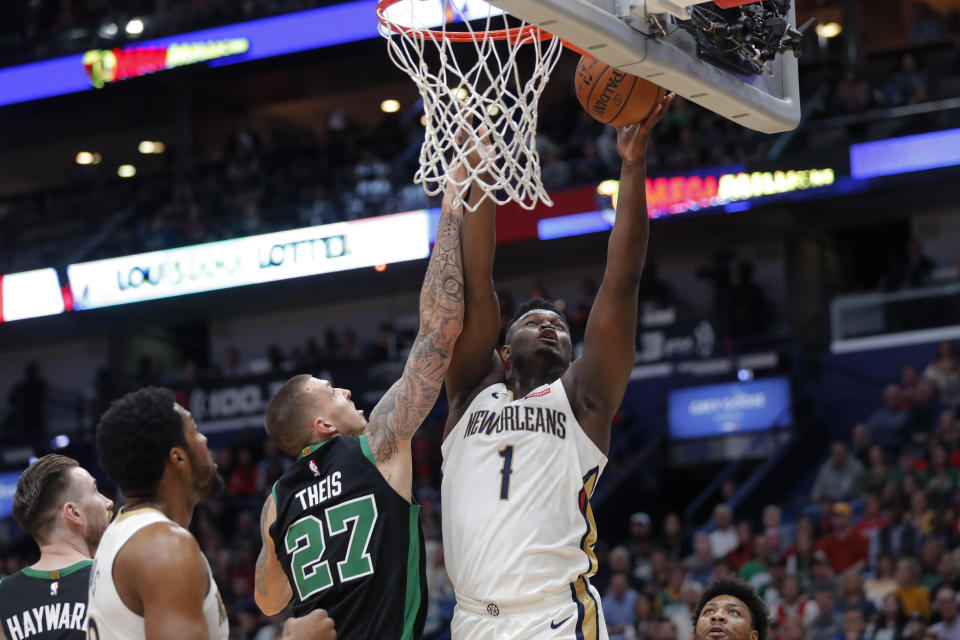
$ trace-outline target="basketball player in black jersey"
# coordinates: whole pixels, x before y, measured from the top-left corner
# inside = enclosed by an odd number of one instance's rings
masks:
[[[98,491],[95,479],[73,459],[62,455],[51,454],[42,457],[31,465],[19,478],[14,496],[13,515],[22,528],[33,537],[40,549],[40,559],[29,567],[0,581],[0,636],[11,640],[46,639],[78,640],[86,637],[87,595],[91,559],[112,515],[113,502]]]
[[[267,434],[282,450],[299,458],[275,485],[261,516],[263,547],[256,565],[255,600],[264,614],[275,614],[292,601],[296,616],[321,606],[329,611],[343,640],[411,640],[422,636],[427,601],[423,549],[418,506],[412,503],[412,477],[411,438],[436,401],[463,318],[463,283],[460,242],[462,207],[452,207],[451,193],[444,200],[436,240],[420,294],[420,326],[402,375],[373,409],[368,421],[355,409],[350,392],[305,374],[292,378],[278,391],[265,412]]]

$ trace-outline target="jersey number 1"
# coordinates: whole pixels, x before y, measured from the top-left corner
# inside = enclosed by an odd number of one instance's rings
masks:
[[[332,586],[333,580],[328,560],[320,561],[326,548],[323,522],[313,515],[307,515],[291,524],[286,533],[285,540],[286,549],[289,555],[295,584],[301,601]],[[345,533],[351,520],[353,525],[345,559],[336,563],[341,583],[373,573],[372,561],[367,549],[378,514],[375,501],[372,494],[336,505],[325,510],[324,514],[328,531],[331,536]]]
[[[505,501],[509,499],[510,477],[513,472],[512,465],[514,449],[514,445],[508,445],[499,451],[499,456],[503,458],[503,464],[500,473],[501,477],[500,500]]]

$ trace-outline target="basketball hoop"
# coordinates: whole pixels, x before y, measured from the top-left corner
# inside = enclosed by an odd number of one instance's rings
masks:
[[[540,202],[553,205],[541,182],[539,156],[536,146],[537,105],[564,43],[536,26],[514,19],[487,4],[479,14],[475,3],[463,0],[378,0],[377,13],[391,60],[413,79],[423,100],[425,133],[414,183],[421,183],[426,193],[433,196],[443,192],[449,180],[455,187],[454,207],[462,203],[470,211],[469,188],[474,183],[499,205],[512,201],[529,210]],[[467,167],[465,179],[453,178],[451,168],[462,163]],[[473,157],[475,166],[470,166],[466,158]]]

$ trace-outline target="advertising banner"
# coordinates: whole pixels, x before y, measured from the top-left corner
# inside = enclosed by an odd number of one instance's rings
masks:
[[[792,420],[790,387],[788,378],[781,377],[756,380],[744,383],[730,383],[671,390],[668,399],[669,433],[672,440],[704,438],[791,426]]]
[[[422,210],[380,217],[284,231],[204,244],[70,265],[67,272],[75,310],[97,308],[346,270],[424,258],[429,255],[428,212]]]

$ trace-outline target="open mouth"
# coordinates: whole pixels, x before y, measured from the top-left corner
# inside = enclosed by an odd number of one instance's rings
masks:
[[[709,628],[707,636],[714,638],[719,638],[723,637],[727,635],[727,631],[723,627],[718,625],[714,625]]]
[[[541,341],[550,344],[557,344],[558,342],[556,331],[547,329],[541,332],[538,338]]]

